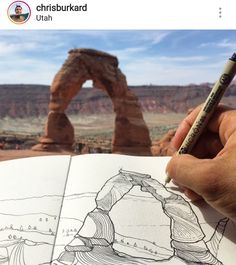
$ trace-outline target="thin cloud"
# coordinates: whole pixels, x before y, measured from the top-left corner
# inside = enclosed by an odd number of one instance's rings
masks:
[[[157,44],[161,43],[164,39],[172,33],[170,32],[161,32],[160,34],[160,32],[154,36],[153,37],[153,38],[151,43],[153,44]]]
[[[204,62],[198,65],[194,64],[181,64],[168,60],[164,62],[156,58],[153,60],[142,59],[128,63],[122,70],[126,73],[127,81],[129,85],[142,85],[146,84],[161,85],[186,85],[192,83],[199,84],[205,82],[213,82],[217,79],[219,74],[221,71],[224,64],[222,61],[214,64],[210,63],[208,64]],[[142,80],[149,80],[145,82]]]
[[[157,58],[162,61],[180,62],[203,62],[208,60],[210,58],[206,56],[190,56],[176,57],[172,57],[162,56]]]
[[[38,44],[34,42],[22,43],[15,43],[17,44],[10,42],[5,42],[7,41],[1,42],[0,40],[0,56],[3,57],[7,56],[12,55],[12,56],[18,53],[24,53],[27,51],[31,51],[37,49],[38,45]]]
[[[51,83],[55,75],[60,68],[57,64],[48,62],[47,63],[43,60],[31,59],[27,58],[23,59],[20,59],[16,57],[14,62],[8,61],[5,64],[0,66],[0,79],[2,84],[24,83],[27,84],[43,84],[47,85]]]
[[[230,50],[235,50],[236,48],[236,42],[230,42],[230,41],[226,39],[224,40],[218,44],[218,47],[227,48],[232,49]]]
[[[231,54],[231,50],[236,50],[235,34],[227,31],[184,31],[149,30],[125,31],[66,31],[42,30],[36,31],[32,30],[12,31],[8,31],[0,30],[0,56],[1,60],[0,69],[0,83],[18,83],[50,84],[54,76],[68,55],[68,50],[79,47],[88,47],[107,52],[117,56],[120,64],[120,68],[126,76],[129,84],[181,84],[209,82],[213,81],[214,77],[218,75],[225,63],[225,61]]]
[[[127,48],[119,50],[111,50],[107,52],[111,54],[112,54],[118,57],[119,59],[119,61],[124,60],[132,59],[135,55],[140,54],[140,52],[145,52],[143,51],[147,50],[147,47],[130,47],[128,48]]]
[[[233,42],[228,39],[224,39],[218,42],[211,42],[199,44],[201,45],[199,47],[203,48],[208,47],[226,48],[227,48],[231,50],[234,49],[232,50],[236,49],[236,41],[234,42]]]

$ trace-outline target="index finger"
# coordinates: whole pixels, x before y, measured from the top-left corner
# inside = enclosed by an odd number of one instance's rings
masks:
[[[236,123],[236,110],[234,110],[231,108],[224,105],[219,105],[215,110],[215,111],[208,124],[206,129],[214,133],[218,133],[221,140],[222,144],[226,144],[225,143],[233,131],[236,130],[236,126],[231,126]],[[178,150],[189,131],[194,122],[202,107],[202,105],[200,105],[194,109],[181,123],[178,128],[172,141],[172,144],[175,149]],[[233,114],[234,115],[229,115],[232,110]],[[234,123],[233,124],[232,119],[235,119]]]

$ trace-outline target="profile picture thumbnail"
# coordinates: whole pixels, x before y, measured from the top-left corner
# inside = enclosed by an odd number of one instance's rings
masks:
[[[28,21],[30,17],[31,13],[31,10],[29,6],[26,2],[22,1],[16,1],[12,3],[11,3],[9,7],[8,8],[8,16],[10,20],[14,23],[18,24],[22,24]]]

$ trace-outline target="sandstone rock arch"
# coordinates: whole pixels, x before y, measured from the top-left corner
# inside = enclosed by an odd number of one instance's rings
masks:
[[[65,111],[73,97],[79,92],[84,82],[88,80],[92,80],[95,87],[106,92],[112,101],[115,114],[115,127],[112,142],[112,152],[118,153],[139,154],[147,155],[151,154],[150,148],[151,142],[148,129],[144,121],[140,105],[136,96],[128,88],[125,76],[118,67],[118,59],[110,54],[91,49],[74,49],[69,52],[69,56],[55,77],[50,88],[51,94],[50,99],[48,119],[45,129],[44,136],[39,139],[39,144],[33,147],[33,150],[55,151],[65,149],[70,150],[74,141],[74,130],[72,125],[66,115]]]

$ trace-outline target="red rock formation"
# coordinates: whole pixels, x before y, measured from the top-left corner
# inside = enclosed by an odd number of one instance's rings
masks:
[[[115,128],[113,136],[113,152],[117,153],[136,154],[148,155],[151,154],[150,148],[151,142],[148,129],[143,119],[140,105],[136,96],[128,89],[126,79],[118,67],[118,62],[117,58],[106,53],[90,49],[74,49],[69,52],[69,56],[55,77],[52,84],[49,108],[50,110],[44,136],[40,139],[40,143],[32,148],[35,150],[46,150],[50,151],[55,150],[71,149],[74,141],[74,133],[73,128],[65,113],[64,113],[72,99],[80,90],[84,82],[88,80],[92,80],[95,87],[104,90],[111,99],[116,116],[115,121]]]
[[[170,145],[171,141],[175,134],[175,131],[173,130],[169,130],[160,140],[154,141],[152,143],[151,151],[153,156],[171,156],[174,154],[174,150],[172,149]]]

